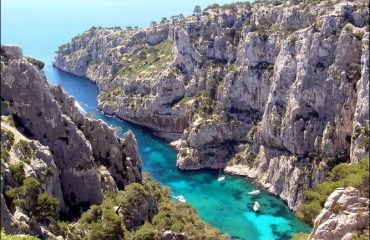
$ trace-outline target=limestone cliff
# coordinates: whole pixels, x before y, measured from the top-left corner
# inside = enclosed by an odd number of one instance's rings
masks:
[[[369,226],[369,199],[362,196],[360,192],[354,188],[338,188],[330,195],[325,204],[325,207],[315,221],[315,225],[309,239],[314,240],[346,240],[357,239],[357,234]]]
[[[123,139],[116,138],[115,131],[102,122],[85,117],[79,112],[72,97],[68,97],[60,87],[49,84],[41,70],[34,66],[23,56],[20,48],[16,46],[1,46],[1,158],[1,225],[8,232],[14,232],[25,231],[21,225],[32,226],[31,234],[45,235],[43,228],[35,228],[35,219],[28,217],[12,204],[5,204],[3,193],[10,188],[20,186],[24,177],[33,177],[41,183],[41,191],[49,194],[58,200],[61,211],[67,214],[79,214],[78,208],[87,206],[91,204],[100,204],[103,200],[103,192],[108,191],[116,191],[133,182],[142,182],[142,163],[137,151],[135,136],[130,132],[126,133]],[[26,174],[21,178],[23,170]]]
[[[98,106],[106,113],[151,128],[170,140],[180,137],[178,144],[179,151],[177,164],[180,169],[225,168],[228,172],[248,176],[288,202],[290,208],[295,209],[303,200],[303,190],[311,188],[324,179],[329,169],[339,162],[355,162],[369,153],[368,76],[368,56],[369,32],[366,21],[369,14],[367,1],[358,0],[350,1],[340,0],[335,2],[323,1],[313,3],[297,1],[273,4],[253,4],[241,3],[209,7],[201,15],[182,19],[177,18],[143,29],[93,28],[73,38],[71,42],[60,47],[54,65],[64,71],[80,76],[86,76],[97,84],[100,91]]]

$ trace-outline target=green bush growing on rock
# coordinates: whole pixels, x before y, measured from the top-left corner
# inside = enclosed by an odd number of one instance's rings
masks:
[[[187,153],[187,149],[186,148],[182,148],[178,151],[180,152],[180,156],[182,157],[186,157]]]
[[[212,114],[216,106],[214,101],[212,98],[211,94],[205,91],[204,91],[200,93],[196,98],[198,105],[198,112],[202,117],[206,117],[211,114]]]
[[[228,29],[227,29],[225,34],[226,34],[227,39],[230,43],[235,44],[239,43],[241,31],[241,29],[238,29],[238,31],[234,28],[230,28]]]
[[[4,229],[1,229],[1,235],[0,239],[3,240],[40,240],[36,237],[24,234],[20,235],[13,234],[9,234],[5,233]]]
[[[171,194],[170,188],[168,187],[163,186],[158,182],[152,180],[149,174],[145,173],[143,175],[146,180],[146,184],[151,190],[150,192],[154,197],[157,202],[167,201]]]
[[[29,177],[24,180],[24,181],[22,186],[18,188],[18,199],[14,203],[26,211],[31,216],[36,216],[36,209],[38,196],[40,193],[40,189],[41,185],[39,181],[33,177]]]
[[[38,221],[43,222],[48,222],[59,219],[58,218],[58,213],[59,201],[55,198],[51,196],[47,193],[41,193],[37,198],[37,203],[35,209],[35,211]]]
[[[15,139],[14,134],[12,131],[8,130],[7,132],[6,130],[6,136],[8,141],[7,148],[9,151],[10,149],[13,144]]]
[[[362,135],[364,136],[360,139],[359,146],[360,149],[365,149],[365,151],[368,151],[369,149],[369,135]]]
[[[116,97],[119,96],[123,97],[125,94],[122,88],[120,87],[118,87],[111,90],[105,92],[101,92],[99,97],[101,101],[106,101],[111,102],[115,101]]]
[[[246,1],[236,1],[238,2],[227,4],[225,4],[220,7],[223,9],[235,9],[239,7],[239,8],[244,7],[250,6],[251,4],[250,2]]]
[[[64,240],[67,237],[68,233],[68,229],[69,227],[68,222],[57,220],[59,221],[52,222],[49,226],[50,231],[57,236],[63,236]]]
[[[312,202],[305,203],[300,205],[297,210],[296,215],[301,221],[312,226],[313,224],[313,222],[316,217],[321,212],[322,208],[319,201],[310,201]]]
[[[349,81],[354,82],[355,82],[361,78],[361,65],[356,63],[357,64],[351,64],[349,69],[346,73],[346,76]]]
[[[2,149],[1,152],[1,157],[0,157],[2,162],[8,162],[10,157],[9,151],[6,149]]]
[[[24,158],[23,160],[28,163],[29,163],[29,160],[33,157],[32,150],[30,146],[28,141],[22,139],[17,143],[15,147],[22,153]]]
[[[59,201],[55,198],[51,196],[47,193],[41,193],[41,184],[36,178],[32,177],[28,177],[24,179],[23,183],[20,187],[8,188],[5,193],[8,202],[13,203],[17,206],[21,208],[28,216],[36,218],[39,221],[48,224],[58,219]]]
[[[220,5],[216,3],[211,5],[210,5],[205,8],[204,11],[205,11],[213,9],[220,8]]]
[[[6,133],[6,134],[8,138],[12,145],[13,142],[14,144],[14,138],[15,140],[14,135],[14,133],[12,131],[8,130]]]
[[[294,234],[292,238],[292,240],[307,240],[309,236],[309,234],[301,233],[296,233],[298,234]]]
[[[120,217],[115,213],[113,209],[104,209],[102,212],[102,221],[99,221],[92,223],[90,233],[89,231],[88,239],[94,240],[105,239],[118,239],[116,240],[124,239],[124,228],[121,221]]]
[[[79,221],[80,225],[79,229],[84,229],[87,233],[87,239],[95,240],[112,239],[124,239],[126,230],[122,222],[122,220],[116,213],[113,209],[114,204],[115,206],[115,201],[114,197],[115,193],[109,193],[105,195],[105,199],[102,205],[92,205],[89,210],[83,213]],[[70,229],[73,234],[73,239],[78,239],[78,235],[74,231],[77,229]]]
[[[119,206],[120,206],[124,217],[123,217],[125,222],[134,222],[135,218],[132,214],[132,209],[138,209],[139,205],[140,205],[145,202],[147,198],[149,198],[150,193],[144,187],[144,186],[138,183],[133,183],[127,186],[126,185],[125,191],[123,191],[119,192],[115,200],[115,203]]]
[[[363,125],[356,125],[352,136],[353,139],[356,140],[358,139],[359,142],[358,147],[361,149],[365,149],[363,150],[368,151],[369,149],[369,136],[370,134],[369,127],[368,123],[364,123]]]
[[[170,66],[174,59],[172,49],[173,41],[167,40],[153,46],[147,46],[138,52],[129,54],[124,57],[121,61],[122,68],[119,71],[119,75],[124,78],[128,80],[136,79],[140,79],[154,77],[162,73],[166,68]]]
[[[146,223],[136,231],[135,232],[133,236],[133,240],[147,240],[158,239],[158,232],[153,225],[149,223]]]
[[[90,223],[96,222],[101,218],[102,214],[102,210],[101,206],[96,205],[92,205],[89,210],[82,214],[80,221],[83,223],[92,224]]]
[[[58,51],[57,49],[56,53],[61,53],[62,52],[69,47],[69,44],[67,43],[65,44],[61,44],[63,45],[59,46]],[[89,29],[91,30],[95,30],[93,29],[95,27],[93,27],[91,28]],[[96,27],[95,28],[96,30]]]
[[[304,195],[306,199],[306,203],[300,205],[297,210],[296,214],[298,218],[302,221],[307,224],[313,225],[313,221],[323,208],[324,204],[328,197],[336,188],[343,187],[354,187],[358,189],[367,197],[369,196],[369,188],[368,184],[369,178],[369,158],[363,158],[358,164],[354,164],[342,163],[335,166],[330,172],[328,176],[327,180],[317,185],[314,189],[305,191]],[[333,207],[332,211],[334,212],[339,211],[339,207]]]
[[[330,211],[331,211],[337,214],[342,211],[344,210],[343,206],[339,205],[341,204],[336,203],[334,204],[330,207]]]
[[[253,140],[254,135],[258,130],[258,129],[257,125],[253,125],[249,131],[248,130],[247,137],[252,140]]]
[[[357,240],[368,240],[370,235],[369,232],[369,227],[366,228],[361,231],[354,232],[352,233],[352,237]]]
[[[40,70],[42,70],[44,67],[44,62],[41,61],[31,57],[26,57],[27,61],[38,68]]]
[[[152,223],[157,229],[171,230],[176,233],[184,232],[191,239],[224,239],[221,235],[207,224],[200,219],[196,212],[191,206],[187,204],[183,204],[171,201],[164,201],[159,204],[159,213],[153,218]]]
[[[149,196],[149,193],[141,184],[137,183],[133,183],[129,185],[128,185],[123,192],[119,193],[117,197],[117,202],[122,204],[125,208],[125,206],[130,207],[128,206],[137,202],[137,201],[141,201],[145,199]]]
[[[6,191],[5,190],[5,195],[10,203],[12,203],[25,211],[27,215],[32,216],[34,216],[32,211],[35,211],[35,207],[37,202],[37,198],[40,192],[40,184],[37,179],[36,179],[32,177],[28,177],[23,181],[23,185],[19,187],[13,187],[15,188],[8,187]]]
[[[45,175],[48,176],[53,176],[54,175],[54,171],[53,168],[49,167],[46,167],[45,171]]]
[[[18,162],[20,163],[12,164],[9,167],[10,172],[12,176],[17,182],[20,185],[22,185],[26,177],[25,174],[24,170],[24,166],[23,162]]]
[[[87,112],[83,115],[86,117],[92,119],[96,119],[96,117],[95,113],[89,112]]]
[[[190,205],[176,202],[170,200],[170,192],[168,188],[162,187],[159,183],[152,181],[148,174],[144,174],[143,184],[133,183],[125,187],[125,190],[117,193],[109,192],[105,194],[103,203],[100,206],[92,205],[89,210],[82,214],[80,220],[76,223],[69,225],[68,231],[64,230],[70,239],[82,239],[81,232],[88,239],[92,239],[96,240],[103,239],[131,239],[135,240],[156,239],[166,230],[172,230],[174,234],[185,233],[189,239],[210,239],[214,240],[221,239],[225,239],[218,232],[200,219],[196,212]],[[151,221],[147,221],[142,225],[128,232],[123,224],[126,218],[130,218],[130,213],[136,208],[135,205],[148,198],[150,194],[154,198],[158,206],[159,212]],[[119,214],[115,213],[119,211]]]
[[[7,131],[1,130],[1,159],[6,162],[9,160],[9,151],[11,148],[14,142],[14,134],[13,132],[9,130]]]

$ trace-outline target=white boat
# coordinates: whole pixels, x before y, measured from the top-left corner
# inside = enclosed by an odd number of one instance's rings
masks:
[[[218,177],[217,181],[223,181],[225,179],[225,175],[221,175],[221,167],[219,170]]]
[[[253,210],[256,212],[259,210],[260,206],[258,202],[256,201],[255,201],[253,206]]]
[[[186,199],[181,195],[180,195],[176,197],[177,200],[183,203],[187,202],[186,201]]]
[[[250,195],[254,195],[255,196],[260,194],[260,190],[253,190],[247,193]]]
[[[225,176],[223,175],[219,177],[218,177],[217,181],[223,181],[225,178]]]

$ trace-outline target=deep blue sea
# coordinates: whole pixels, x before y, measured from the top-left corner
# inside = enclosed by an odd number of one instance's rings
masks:
[[[229,176],[222,182],[217,181],[218,173],[213,171],[181,172],[176,169],[176,151],[171,148],[163,141],[153,136],[149,130],[129,123],[105,116],[96,110],[97,103],[96,98],[98,93],[94,84],[83,78],[79,78],[59,71],[51,66],[58,46],[68,41],[76,35],[94,26],[110,27],[115,26],[137,26],[142,27],[148,25],[150,21],[158,21],[162,18],[182,13],[186,16],[190,15],[195,5],[199,5],[203,8],[216,1],[220,4],[233,1],[221,0],[128,0],[1,0],[1,44],[14,44],[22,46],[24,55],[40,59],[46,63],[44,71],[49,81],[53,84],[60,84],[68,94],[73,95],[85,111],[95,113],[98,118],[113,126],[120,128],[120,136],[129,129],[133,131],[137,139],[140,154],[143,161],[144,170],[148,172],[157,180],[167,186],[171,187],[174,195],[183,195],[186,199],[197,211],[204,220],[221,231],[230,235],[235,239],[258,240],[290,239],[293,233],[300,232],[309,232],[310,228],[297,220],[294,215],[282,201],[276,197],[263,192],[257,197],[251,197],[246,193],[253,188],[250,183],[241,178]],[[251,210],[254,200],[258,200],[261,206],[259,213],[255,213]]]

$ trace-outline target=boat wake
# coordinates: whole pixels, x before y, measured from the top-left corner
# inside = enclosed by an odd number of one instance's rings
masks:
[[[85,114],[86,112],[83,108],[78,102],[79,101],[75,101],[75,105],[79,110],[82,114]]]

